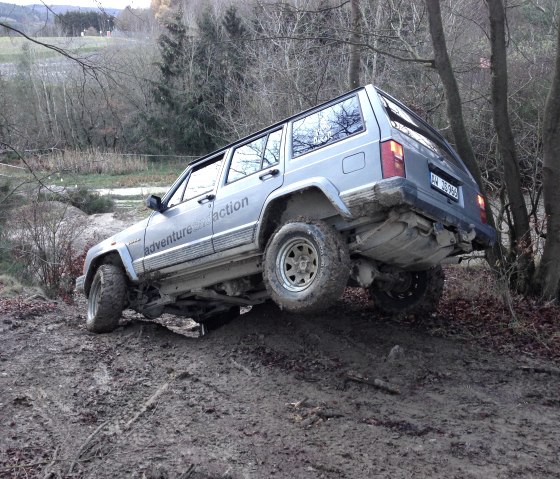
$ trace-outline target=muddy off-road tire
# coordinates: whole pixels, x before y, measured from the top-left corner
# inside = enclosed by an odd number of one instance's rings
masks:
[[[337,231],[333,228],[321,221],[300,218],[281,225],[271,237],[265,250],[263,262],[263,279],[272,300],[281,308],[291,312],[308,313],[326,309],[340,297],[348,281],[350,269],[350,260],[347,246]]]
[[[214,315],[199,322],[206,327],[207,330],[215,330],[227,324],[233,320],[240,316],[240,306],[233,306],[226,311],[221,312]]]
[[[401,286],[388,291],[375,289],[373,286],[369,288],[369,293],[374,303],[376,309],[384,313],[392,314],[405,313],[413,313],[419,315],[424,315],[429,314],[435,311],[442,295],[444,284],[444,273],[440,265],[423,271],[417,271],[403,272],[403,282]]]
[[[98,269],[95,274],[88,296],[88,305],[87,312],[86,327],[89,331],[97,333],[107,333],[113,331],[118,325],[126,300],[126,278],[122,269],[116,265],[110,264],[103,264]]]

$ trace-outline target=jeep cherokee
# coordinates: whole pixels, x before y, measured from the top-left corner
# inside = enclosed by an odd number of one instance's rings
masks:
[[[87,329],[96,332],[108,332],[116,328],[123,309],[130,308],[152,319],[165,312],[189,318],[213,328],[238,315],[241,306],[253,305],[271,299],[283,309],[295,312],[314,312],[334,303],[349,283],[367,288],[377,308],[385,312],[431,312],[437,305],[443,289],[442,263],[451,261],[459,255],[484,248],[493,243],[496,232],[486,224],[485,202],[474,179],[446,139],[406,106],[370,84],[252,134],[189,164],[164,197],[149,196],[145,203],[153,211],[148,218],[89,249],[77,288],[88,296]]]

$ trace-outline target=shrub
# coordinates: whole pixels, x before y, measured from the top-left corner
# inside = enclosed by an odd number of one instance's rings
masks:
[[[6,212],[10,207],[13,202],[13,199],[11,194],[12,192],[10,181],[4,178],[0,178],[0,229],[1,231],[1,226],[4,222],[6,217]]]
[[[99,193],[89,190],[83,186],[75,190],[68,190],[62,198],[62,200],[78,208],[88,214],[106,213],[114,211],[115,203],[111,197],[107,196],[101,196]]]
[[[114,211],[115,203],[111,197],[107,196],[102,196],[98,193],[90,190],[86,187],[80,187],[76,189],[68,189],[63,192],[59,193],[54,192],[44,193],[40,195],[40,200],[45,201],[59,201],[73,206],[88,214],[106,213]]]
[[[8,238],[5,229],[0,236],[1,245],[0,248],[0,274],[10,276],[16,278],[20,281],[27,282],[32,281],[28,273],[27,267],[25,263],[21,258],[20,255],[14,254],[15,244]]]
[[[12,276],[5,274],[0,274],[0,297],[11,297],[17,295],[22,292],[23,288],[21,284],[17,279]]]
[[[9,179],[0,178],[0,274],[6,274],[22,280],[26,280],[26,269],[25,264],[17,260],[12,253],[13,244],[6,230],[8,217],[15,206],[22,198],[14,193],[14,189]]]
[[[13,212],[10,217],[8,234],[12,244],[12,257],[24,264],[28,275],[38,282],[48,295],[52,297],[61,297],[66,300],[71,299],[76,277],[81,274],[82,252],[76,252],[74,245],[77,238],[81,236],[86,226],[84,215],[67,214],[69,206],[56,202],[38,201]]]

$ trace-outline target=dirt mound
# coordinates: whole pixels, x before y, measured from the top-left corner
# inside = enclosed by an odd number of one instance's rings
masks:
[[[91,215],[87,217],[87,225],[83,234],[76,242],[76,250],[81,251],[87,246],[91,246],[123,230],[148,216],[144,211],[140,212],[133,211],[124,213],[118,212],[97,214]]]

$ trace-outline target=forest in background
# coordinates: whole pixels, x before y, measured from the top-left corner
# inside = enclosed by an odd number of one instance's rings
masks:
[[[254,2],[188,1],[174,9],[154,1],[153,10],[125,10],[116,16],[114,35],[135,41],[118,42],[80,57],[84,64],[36,61],[32,44],[23,45],[9,74],[1,73],[0,136],[18,150],[50,148],[105,148],[144,153],[165,150],[178,153],[203,154],[216,147],[349,90],[348,67],[352,33],[349,2],[330,1]],[[362,33],[360,40],[360,83],[373,83],[397,97],[453,139],[449,131],[443,86],[432,63],[433,51],[424,1],[361,1]],[[550,0],[516,2],[507,8],[507,30],[511,120],[523,165],[531,170],[542,154],[540,136],[544,104],[554,69],[556,1]],[[464,116],[478,158],[489,179],[498,179],[496,139],[490,100],[490,52],[488,14],[485,2],[465,0],[442,2],[442,16],[449,52],[463,101]],[[177,121],[188,126],[176,132]]]
[[[0,139],[17,152],[63,150],[200,155],[344,92],[356,84],[373,83],[403,101],[442,132],[456,147],[470,166],[457,139],[456,123],[447,108],[449,91],[434,46],[434,33],[428,6],[440,6],[441,25],[459,96],[464,124],[482,182],[489,197],[504,250],[496,252],[491,264],[500,266],[518,290],[528,292],[535,267],[534,254],[540,255],[546,235],[547,218],[543,213],[543,176],[545,103],[553,81],[559,4],[554,0],[487,1],[311,0],[230,2],[222,0],[208,2],[153,0],[151,10],[125,9],[116,16],[112,38],[105,45],[84,51],[70,41],[61,47],[66,55],[43,59],[32,42],[22,45],[16,59],[0,66]],[[492,5],[503,9],[504,65],[492,61],[497,27],[491,23]],[[501,92],[505,95],[505,113],[514,150],[508,164],[508,149],[495,123]],[[518,165],[514,188],[509,181],[512,164]]]

